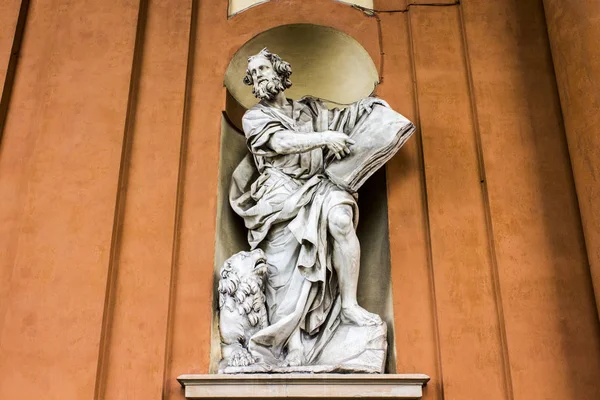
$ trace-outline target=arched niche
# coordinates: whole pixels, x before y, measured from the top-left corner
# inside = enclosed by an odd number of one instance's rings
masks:
[[[294,87],[285,93],[288,97],[296,99],[309,94],[343,103],[351,103],[367,96],[371,93],[378,77],[375,65],[362,46],[351,37],[332,28],[306,24],[298,24],[278,27],[260,34],[243,45],[232,58],[225,76],[228,106],[222,118],[219,167],[219,177],[215,247],[215,284],[214,309],[217,310],[218,298],[216,288],[218,281],[218,273],[225,260],[239,251],[248,249],[246,238],[247,233],[242,220],[231,209],[228,199],[231,176],[235,168],[248,152],[243,134],[239,126],[244,111],[256,103],[250,88],[242,83],[248,57],[267,47],[291,63],[295,72],[292,76]],[[360,219],[357,232],[361,245],[361,269],[358,293],[359,301],[365,308],[382,316],[388,325],[388,352],[386,372],[395,373],[395,359],[394,326],[389,248],[387,192],[385,170],[382,169],[372,176],[359,192]],[[220,353],[217,313],[214,313],[211,349],[211,372],[217,372]],[[345,64],[354,62],[356,68],[350,68]]]
[[[226,70],[224,84],[227,90],[226,112],[229,119],[235,126],[241,129],[241,115],[257,102],[248,86],[243,84],[242,79],[246,70],[248,57],[257,53],[265,47],[292,64],[293,71],[292,78],[293,86],[285,92],[288,97],[298,99],[306,95],[310,95],[343,104],[351,103],[368,96],[374,91],[379,79],[377,69],[367,51],[352,37],[333,28],[310,24],[291,24],[277,27],[264,32],[251,39],[235,53]]]
[[[254,6],[270,1],[271,0],[229,0],[228,16],[232,16],[240,13]],[[374,7],[373,0],[347,0],[349,1],[341,0],[334,0],[353,5],[357,5],[363,7],[372,9]]]

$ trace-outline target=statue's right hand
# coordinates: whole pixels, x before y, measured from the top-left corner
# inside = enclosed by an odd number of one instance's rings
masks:
[[[338,160],[351,153],[349,146],[355,143],[349,136],[344,133],[336,131],[327,131],[323,133],[325,141],[325,145],[335,156]]]

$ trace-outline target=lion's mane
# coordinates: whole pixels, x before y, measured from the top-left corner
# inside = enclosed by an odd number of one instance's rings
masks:
[[[260,323],[262,327],[268,325],[267,315],[265,305],[266,298],[263,292],[264,282],[262,277],[254,272],[241,278],[233,267],[230,261],[227,261],[221,271],[221,278],[218,289],[219,293],[219,306],[221,309],[226,306],[226,296],[231,297],[234,301],[240,315],[246,315],[251,326],[255,326]]]

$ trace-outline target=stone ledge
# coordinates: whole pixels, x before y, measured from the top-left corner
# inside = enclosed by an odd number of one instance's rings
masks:
[[[181,375],[177,379],[185,390],[186,399],[214,399],[227,398],[250,399],[282,399],[293,398],[297,399],[314,398],[334,399],[355,398],[379,398],[422,399],[422,389],[430,379],[428,375],[420,374],[282,374],[249,374],[241,375],[211,374],[209,375]]]

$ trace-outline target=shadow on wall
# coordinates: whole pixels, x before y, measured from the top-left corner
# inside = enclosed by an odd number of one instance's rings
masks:
[[[234,56],[226,72],[225,83],[227,90],[226,112],[222,120],[220,151],[215,250],[213,312],[210,373],[215,373],[220,359],[220,351],[217,314],[218,299],[216,287],[218,283],[218,273],[225,260],[237,252],[249,249],[246,237],[247,233],[242,220],[231,209],[228,198],[231,176],[235,168],[248,152],[241,128],[241,118],[246,109],[256,103],[250,88],[242,83],[248,57],[266,47],[275,52],[291,63],[294,69],[293,79],[294,87],[285,93],[294,100],[308,94],[315,95],[342,103],[349,103],[367,96],[372,92],[378,76],[374,64],[362,46],[348,35],[328,27],[304,24],[277,27],[257,36],[244,45]],[[365,308],[382,316],[388,325],[388,356],[386,372],[395,373],[395,352],[388,221],[387,192],[385,170],[379,170],[359,191],[359,203],[360,215],[357,233],[361,244],[361,270],[358,292],[359,301]],[[300,35],[308,40],[296,40]]]

